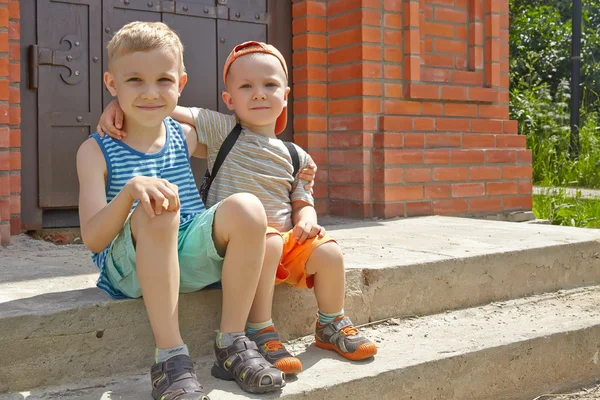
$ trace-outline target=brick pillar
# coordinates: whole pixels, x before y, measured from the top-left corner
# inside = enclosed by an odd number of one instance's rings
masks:
[[[10,234],[20,232],[19,214],[20,210],[20,133],[17,127],[20,123],[19,90],[19,0],[0,0],[0,243],[5,245],[10,243]]]
[[[328,144],[330,159],[329,187],[330,191],[330,213],[337,215],[347,215],[367,217],[373,214],[373,199],[378,193],[373,186],[373,143],[378,123],[378,117],[382,111],[382,62],[384,50],[381,45],[381,30],[382,13],[380,0],[360,1],[329,0],[328,5],[328,91]]]
[[[316,210],[321,214],[329,213],[329,194],[327,185],[329,168],[328,167],[329,160],[327,140],[327,73],[326,69],[327,59],[327,40],[326,0],[294,0],[292,9],[293,15],[293,82],[289,85],[292,87],[294,114],[294,141],[308,151],[319,167],[314,192]]]
[[[437,214],[472,215],[531,209],[531,152],[525,149],[525,137],[517,135],[517,122],[508,120],[508,0],[294,0],[294,73],[300,72],[292,87],[301,104],[296,108],[295,139],[313,154],[323,174],[318,176],[320,182],[327,178],[327,187],[317,187],[320,212],[361,217],[387,217]],[[326,96],[323,95],[323,68],[327,76]],[[327,119],[327,130],[323,130],[322,119]]]

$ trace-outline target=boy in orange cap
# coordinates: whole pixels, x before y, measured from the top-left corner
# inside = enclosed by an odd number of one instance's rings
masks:
[[[318,223],[312,194],[295,175],[295,170],[305,168],[309,159],[307,152],[294,144],[292,149],[276,137],[287,125],[288,73],[285,59],[275,47],[261,42],[246,42],[235,47],[226,61],[223,73],[226,89],[221,96],[227,106],[236,115],[227,115],[205,109],[178,107],[171,116],[180,122],[194,124],[197,130],[199,143],[207,146],[209,168],[212,172],[206,200],[207,208],[234,193],[248,192],[257,196],[263,203],[268,219],[267,242],[263,270],[246,326],[247,336],[254,341],[265,358],[287,374],[295,374],[302,370],[301,362],[290,354],[282,344],[271,319],[273,292],[273,282],[266,271],[271,270],[277,283],[285,282],[300,288],[314,288],[318,308],[315,338],[318,347],[335,351],[349,360],[361,360],[373,356],[377,351],[376,346],[358,332],[348,317],[344,316],[345,278],[343,256],[340,248]],[[214,168],[220,148],[239,124],[237,138],[215,176]],[[296,152],[298,165],[294,166],[294,157]]]

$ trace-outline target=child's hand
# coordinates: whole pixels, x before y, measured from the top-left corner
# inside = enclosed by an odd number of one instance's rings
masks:
[[[120,140],[127,136],[126,132],[121,130],[123,122],[123,112],[117,100],[113,100],[105,109],[101,116],[100,120],[97,126],[97,132],[102,138],[106,134],[113,138]]]
[[[317,166],[314,162],[310,156],[308,156],[308,163],[307,167],[301,170],[298,174],[298,178],[309,182],[303,187],[307,190],[310,190],[310,193],[313,194],[314,178],[315,180],[317,170]]]
[[[152,218],[156,215],[160,215],[163,210],[175,212],[179,210],[180,206],[180,200],[178,194],[178,187],[164,179],[139,176],[128,181],[124,188],[127,192],[133,201],[139,200],[140,203],[149,217]]]
[[[325,229],[319,225],[311,221],[305,220],[300,220],[293,229],[293,237],[295,241],[299,244],[303,244],[308,238],[312,238],[318,235],[320,239],[325,236]]]

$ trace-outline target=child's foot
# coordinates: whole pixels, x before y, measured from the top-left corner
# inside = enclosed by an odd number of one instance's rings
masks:
[[[359,333],[352,323],[349,318],[342,315],[329,324],[322,324],[317,320],[315,336],[316,340],[316,346],[321,348],[335,351],[345,358],[353,361],[362,360],[374,356],[377,352],[377,346]]]
[[[302,370],[302,364],[300,360],[294,357],[289,353],[281,342],[279,334],[275,330],[274,326],[270,326],[248,337],[258,346],[259,352],[263,355],[265,359],[277,367],[286,374],[292,375],[300,373]]]
[[[198,381],[190,358],[186,355],[177,355],[165,361],[153,365],[151,369],[152,395],[155,400],[209,400],[209,397],[204,394],[202,386]]]
[[[216,359],[210,373],[215,377],[224,380],[235,380],[242,389],[251,393],[264,393],[278,390],[285,386],[285,374],[266,360],[259,352],[255,343],[250,340],[245,336],[238,336],[229,347],[220,347],[215,343],[214,351]]]

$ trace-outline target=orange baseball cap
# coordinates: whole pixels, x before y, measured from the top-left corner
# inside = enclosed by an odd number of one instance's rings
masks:
[[[287,80],[288,78],[288,72],[285,60],[282,54],[273,46],[262,42],[252,41],[248,41],[234,47],[234,48],[229,55],[225,63],[223,71],[223,79],[226,84],[226,78],[230,67],[233,62],[240,57],[248,54],[257,53],[263,53],[275,56],[280,62]],[[286,128],[287,122],[287,107],[284,107],[275,124],[275,134],[279,134]]]

